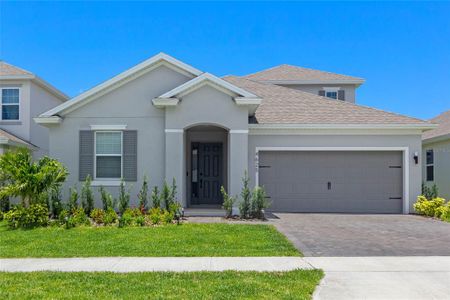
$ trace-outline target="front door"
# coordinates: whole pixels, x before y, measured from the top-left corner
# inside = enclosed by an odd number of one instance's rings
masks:
[[[191,155],[192,162],[191,179],[192,189],[191,204],[207,204],[218,205],[222,204],[222,197],[220,193],[220,189],[223,183],[223,166],[222,143],[192,143],[192,157]]]

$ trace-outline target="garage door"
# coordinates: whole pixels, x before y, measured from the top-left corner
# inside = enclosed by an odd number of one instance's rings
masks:
[[[331,212],[354,213],[402,213],[402,196],[403,192],[402,181],[402,152],[384,151],[280,151],[259,152],[259,184],[265,187],[267,194],[271,201],[271,211],[286,212]]]

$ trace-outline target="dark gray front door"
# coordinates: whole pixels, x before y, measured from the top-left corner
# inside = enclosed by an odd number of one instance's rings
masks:
[[[192,195],[191,204],[216,204],[218,205],[222,203],[222,197],[220,193],[220,188],[224,182],[222,180],[223,168],[222,143],[192,143],[192,153],[195,153],[192,158],[192,163],[193,169],[191,170],[192,178]],[[194,170],[194,165],[198,169]]]

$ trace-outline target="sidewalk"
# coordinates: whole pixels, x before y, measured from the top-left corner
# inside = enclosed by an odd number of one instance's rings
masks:
[[[228,270],[245,271],[288,271],[296,269],[312,269],[314,268],[301,257],[98,257],[94,258],[35,258],[13,259],[0,259],[0,271],[13,272],[47,271],[84,272],[106,271],[124,273],[129,272],[143,272],[156,271],[179,272],[206,271],[224,271]]]

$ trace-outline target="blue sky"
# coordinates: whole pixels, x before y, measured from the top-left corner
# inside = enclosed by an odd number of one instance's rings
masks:
[[[302,2],[273,3],[269,2],[194,3],[108,2],[0,2],[0,58],[36,73],[69,95],[74,96],[161,51],[165,52],[197,68],[220,76],[229,74],[242,75],[284,63],[362,77],[366,78],[366,83],[358,89],[357,103],[421,118],[430,118],[450,107],[450,2],[393,3],[323,2],[316,3]]]

